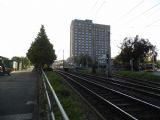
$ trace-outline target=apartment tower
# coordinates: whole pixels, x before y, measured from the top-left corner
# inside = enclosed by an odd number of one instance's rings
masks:
[[[93,60],[97,61],[98,59],[99,58],[105,55],[107,55],[110,59],[110,27],[109,25],[95,24],[91,21],[93,20],[80,20],[74,19],[76,20],[72,20],[70,28],[70,57],[78,56],[81,54],[86,54],[90,56]]]

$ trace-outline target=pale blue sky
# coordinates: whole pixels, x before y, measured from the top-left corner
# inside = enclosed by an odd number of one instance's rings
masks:
[[[152,44],[157,46],[159,55],[160,53],[160,18],[160,0],[0,0],[0,43],[1,45],[0,56],[3,56],[11,58],[13,56],[25,56],[28,49],[31,43],[37,35],[39,31],[41,24],[44,24],[46,31],[51,43],[54,45],[58,59],[62,59],[63,48],[65,52],[65,58],[69,57],[70,37],[70,28],[71,20],[76,19],[81,19],[83,20],[88,19],[92,19],[94,23],[105,24],[111,26],[111,38],[112,58],[119,53],[118,47],[125,37],[133,37],[138,34],[139,36],[144,38],[148,38]]]

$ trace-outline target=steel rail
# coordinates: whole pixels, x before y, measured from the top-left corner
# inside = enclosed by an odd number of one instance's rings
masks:
[[[160,98],[160,89],[155,88],[146,86],[139,85],[134,83],[126,82],[117,80],[113,78],[109,79],[113,81],[112,82],[114,81],[117,85],[118,82],[119,85],[128,89],[132,89],[132,90],[140,92],[148,95],[152,95],[153,97]]]
[[[63,80],[70,88],[71,86],[71,89],[75,91],[76,94],[80,96],[83,101],[94,111],[95,111],[95,113],[103,120],[107,120],[93,107],[89,102],[89,100],[88,102],[84,96],[83,98],[83,94],[82,96],[79,91],[74,88],[68,81],[64,80]],[[55,72],[59,73],[56,71],[55,71]]]
[[[56,94],[49,81],[46,75],[42,69],[42,73],[45,78],[46,81],[49,86],[49,87],[56,102],[60,111],[62,116],[64,120],[69,120],[68,116],[67,115],[60,102]]]
[[[139,92],[143,94],[150,95],[154,96],[152,97],[160,98],[160,94],[158,93],[160,93],[160,89],[152,88],[153,87],[148,87],[144,86],[131,83],[117,80],[112,78],[111,78],[107,81],[106,82],[104,78],[103,82],[104,82],[114,85],[125,88],[126,89],[130,89],[130,90]],[[95,77],[94,80],[95,82],[102,83],[96,80],[95,79],[103,79],[101,78],[97,78]],[[89,78],[85,76],[84,78]]]
[[[125,84],[127,79],[128,81],[127,82],[134,85],[134,84],[138,86],[143,87],[149,88],[155,90],[160,90],[160,86],[159,88],[160,84],[160,83],[155,82],[146,80],[142,80],[134,79],[123,77],[118,76],[114,75],[114,77],[110,78],[107,79],[112,80],[114,80],[120,82],[124,82],[125,80]],[[97,78],[104,79],[106,80],[107,78],[104,77],[92,75],[82,73],[78,73],[78,74],[88,76],[96,78],[95,77]],[[120,79],[124,81],[115,80],[115,78],[119,78]],[[155,85],[157,86],[154,86]]]
[[[136,101],[140,104],[145,105],[148,109],[148,107],[153,109],[154,110],[158,110],[158,114],[160,110],[160,107],[157,106],[152,104],[139,99],[133,97],[120,92],[110,88],[108,88],[102,85],[86,80],[88,79],[83,79],[85,81],[91,84],[91,83],[97,85],[97,86],[101,86],[101,87],[111,91],[119,94],[120,95],[124,96],[130,99],[131,101],[131,99]],[[68,73],[64,73],[66,72],[63,73],[73,76],[71,77],[75,77],[78,79],[76,80],[81,79],[83,78],[81,78],[78,76]]]
[[[122,87],[123,87],[127,89],[132,89],[132,90],[140,92],[148,95],[152,95],[156,97],[156,98],[160,98],[160,94],[158,93],[160,93],[160,89],[158,88],[152,88],[154,87],[143,85],[145,86],[134,83],[132,83],[128,81],[123,81],[117,80],[114,78],[108,78],[110,79],[106,81],[106,78],[102,77],[89,75],[85,74],[80,74],[82,73],[78,74],[79,77],[81,75],[86,78],[90,77],[91,78],[100,80],[104,82],[108,82],[107,83]],[[98,80],[97,82],[99,82]]]
[[[153,90],[158,91],[160,92],[160,89],[158,88],[154,88],[150,86],[143,85],[132,83],[127,81],[123,82],[125,81],[120,81],[114,78],[109,78],[112,80],[120,83],[127,84],[139,87],[143,88],[142,87],[144,88]]]
[[[122,95],[133,99],[138,101],[149,105],[160,110],[160,107],[152,104],[139,99],[128,95],[124,93],[118,91],[104,86],[100,84],[92,82],[93,81],[89,81],[86,79],[84,79],[82,80],[85,80],[85,81],[95,84],[104,88],[115,92]],[[65,74],[69,74],[76,77],[80,79],[82,78],[73,74],[65,72],[67,73]]]
[[[65,74],[60,72],[60,74],[66,77],[71,80],[75,83],[77,84],[91,93],[96,96],[110,105],[116,109],[124,114],[127,118],[127,119],[138,120],[138,119],[126,112],[117,106],[112,103],[101,96],[91,90],[86,87],[82,85],[81,84],[70,77],[66,75]]]
[[[159,85],[160,87],[160,83],[153,81],[152,81],[141,79],[133,78],[135,79],[127,77],[122,77],[116,74],[114,74],[113,77],[121,79],[130,81],[144,85],[153,87],[154,85],[154,88],[159,88],[160,89]]]

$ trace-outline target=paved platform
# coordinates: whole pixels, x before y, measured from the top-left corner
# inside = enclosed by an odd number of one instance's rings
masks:
[[[34,109],[34,104],[36,104],[36,89],[37,79],[35,73],[33,73],[31,69],[27,70],[12,73],[11,76],[0,76],[0,120],[32,120]]]

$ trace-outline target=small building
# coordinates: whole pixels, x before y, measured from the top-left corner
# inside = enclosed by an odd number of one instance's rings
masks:
[[[99,66],[106,66],[106,55],[104,54],[100,57],[98,57],[98,61],[97,61]]]
[[[108,62],[109,62],[107,59],[106,54],[103,54],[102,56],[98,58],[97,63],[98,61],[98,67],[106,67],[107,63]],[[113,59],[109,60],[111,61],[111,66],[113,66]]]
[[[4,65],[4,66],[13,70],[18,70],[18,63],[17,62],[13,60],[9,60],[9,58],[1,56],[0,57],[0,65]]]
[[[54,61],[53,65],[52,63],[52,68],[55,69],[63,68],[63,60],[56,60],[58,61]]]
[[[0,64],[3,64],[4,60],[9,60],[9,58],[1,56],[0,57]]]

